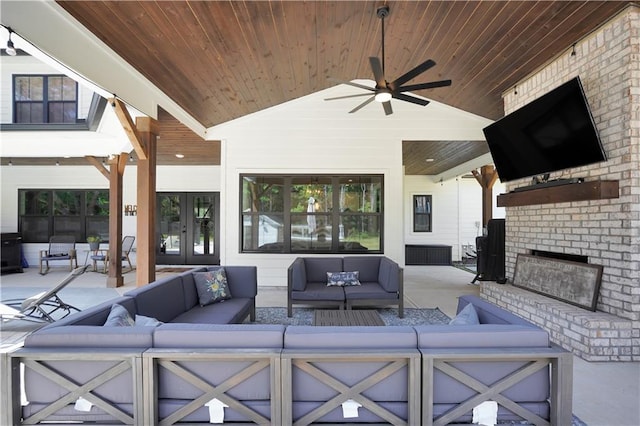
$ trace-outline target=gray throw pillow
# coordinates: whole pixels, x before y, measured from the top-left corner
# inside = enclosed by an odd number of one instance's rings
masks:
[[[229,299],[232,297],[231,293],[228,286],[225,269],[223,267],[209,271],[203,272],[194,272],[193,275],[199,299],[199,305],[204,306],[213,303]]]
[[[476,325],[480,324],[478,316],[476,311],[474,307],[470,302],[448,323],[451,325]]]
[[[327,272],[327,286],[354,286],[361,285],[359,278],[359,271],[353,271],[351,272]]]
[[[155,318],[135,314],[135,326],[153,326],[155,327],[163,324],[164,323],[160,321]]]
[[[110,312],[103,326],[110,326],[123,327],[132,326],[136,323],[125,307],[119,304],[113,304],[111,308]]]

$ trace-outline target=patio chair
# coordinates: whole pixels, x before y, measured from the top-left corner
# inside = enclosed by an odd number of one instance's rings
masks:
[[[129,267],[128,272],[133,270],[133,268],[129,255],[132,249],[135,240],[135,236],[125,236],[122,241],[122,252],[121,261],[128,261]],[[106,273],[108,270],[109,254],[109,250],[100,250],[91,256],[93,263],[93,270],[96,271],[98,270],[97,266],[97,262],[103,262],[103,273]]]
[[[59,236],[54,236],[50,237],[49,246],[48,250],[40,250],[39,260],[40,264],[40,274],[43,275],[49,271],[49,262],[54,261],[69,260],[70,270],[73,270],[74,266],[73,267],[74,261],[76,269],[78,267],[75,246],[75,236],[61,235]],[[46,269],[43,273],[43,264],[46,264]]]
[[[86,271],[88,265],[74,268],[63,280],[48,291],[41,292],[25,299],[11,299],[0,302],[5,307],[1,313],[2,321],[6,321],[15,319],[39,322],[53,322],[63,318],[73,312],[81,310],[62,301],[58,293],[72,281]],[[57,311],[62,311],[63,315],[54,315]]]

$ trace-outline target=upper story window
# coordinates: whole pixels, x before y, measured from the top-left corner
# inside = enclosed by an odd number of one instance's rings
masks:
[[[413,195],[413,232],[432,232],[432,195]]]
[[[383,253],[383,175],[241,175],[241,207],[240,230],[242,238],[242,252],[319,253]]]
[[[14,99],[14,123],[29,123],[33,124],[46,123],[77,123],[77,106],[78,92],[77,83],[72,79],[63,75],[13,75]]]

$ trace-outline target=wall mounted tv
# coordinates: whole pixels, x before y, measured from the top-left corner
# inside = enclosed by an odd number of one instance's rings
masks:
[[[569,168],[582,166],[606,160],[606,156],[589,108],[580,79],[576,77],[537,99],[483,129],[498,174],[502,182],[544,174]]]

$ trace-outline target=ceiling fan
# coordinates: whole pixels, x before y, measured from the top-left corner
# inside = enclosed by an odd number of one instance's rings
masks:
[[[377,8],[377,16],[382,20],[382,61],[376,57],[370,57],[369,59],[376,83],[374,88],[349,81],[340,80],[332,78],[330,80],[367,90],[374,93],[367,93],[327,98],[324,100],[333,100],[364,96],[371,96],[348,113],[354,113],[375,100],[381,103],[386,115],[392,114],[393,112],[390,100],[393,98],[404,101],[424,106],[428,104],[428,100],[419,98],[406,93],[416,90],[420,90],[450,86],[452,80],[445,80],[402,86],[406,83],[436,65],[434,61],[429,59],[404,74],[393,81],[389,82],[385,79],[384,64],[385,51],[384,38],[384,19],[389,15],[390,8],[387,5]]]

